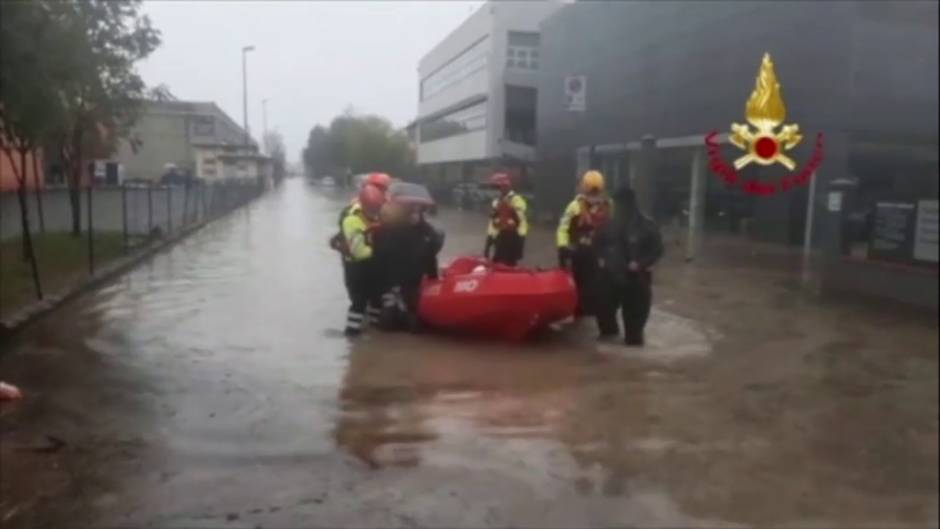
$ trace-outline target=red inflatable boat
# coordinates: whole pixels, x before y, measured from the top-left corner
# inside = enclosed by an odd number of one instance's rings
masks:
[[[443,270],[441,279],[424,283],[417,313],[424,322],[436,328],[473,335],[521,340],[536,330],[573,315],[577,301],[576,289],[571,276],[562,270],[541,271],[497,265],[478,257],[460,257]]]

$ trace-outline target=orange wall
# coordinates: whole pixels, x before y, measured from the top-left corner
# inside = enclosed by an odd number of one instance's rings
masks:
[[[16,177],[17,172],[14,171],[14,166],[10,164],[10,159],[5,152],[0,152],[0,191],[12,191],[17,189],[18,183]],[[32,156],[28,153],[26,158],[27,164],[27,189],[34,190],[36,182],[33,171]],[[40,187],[44,187],[44,177],[42,170],[44,162],[41,151],[39,151],[37,162],[40,172]],[[19,153],[15,151],[11,153],[15,162],[15,166],[18,170],[20,163],[20,157]]]

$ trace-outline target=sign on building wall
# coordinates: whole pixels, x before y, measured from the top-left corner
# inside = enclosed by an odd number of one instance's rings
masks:
[[[917,215],[913,255],[915,260],[938,263],[938,200],[922,200],[917,202]]]
[[[911,260],[912,253],[916,208],[915,203],[905,202],[878,202],[875,207],[873,227],[869,250],[869,258],[906,262]]]
[[[585,111],[586,107],[586,76],[581,75],[579,76],[566,76],[564,85],[566,106],[568,111]]]
[[[841,211],[842,207],[842,193],[837,191],[828,193],[828,210],[831,212],[837,212]]]

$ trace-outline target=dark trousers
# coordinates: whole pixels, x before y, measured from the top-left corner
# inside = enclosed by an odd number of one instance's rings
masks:
[[[524,246],[525,238],[521,236],[515,230],[505,230],[499,232],[496,236],[494,242],[494,252],[492,262],[503,264],[510,266],[516,266],[518,262],[522,259],[524,252]]]
[[[576,315],[592,315],[596,313],[597,297],[597,260],[591,248],[582,247],[575,250],[571,260],[572,275],[576,286],[578,297],[578,305],[576,309]]]
[[[598,327],[601,335],[611,336],[620,334],[617,319],[617,311],[621,310],[624,329],[625,342],[630,345],[643,345],[645,341],[644,334],[644,329],[650,313],[652,300],[651,273],[647,272],[629,272],[625,281],[616,281],[607,274],[602,274],[598,281],[598,295],[601,300],[600,309],[596,315]]]
[[[350,299],[350,306],[347,313],[346,331],[350,333],[359,333],[366,323],[367,317],[373,321],[378,318],[381,304],[377,272],[373,262],[369,260],[356,262],[343,260],[343,265],[345,286]]]
[[[393,331],[402,330],[415,331],[419,330],[419,324],[417,313],[420,294],[420,282],[405,282],[389,289],[383,295],[383,305],[380,325],[383,330]]]

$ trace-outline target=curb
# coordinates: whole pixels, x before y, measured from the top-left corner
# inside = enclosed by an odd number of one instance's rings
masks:
[[[54,295],[46,295],[43,300],[34,302],[15,312],[11,316],[0,321],[0,344],[9,339],[29,325],[70,300],[90,291],[115,278],[129,271],[161,251],[179,242],[208,225],[252,203],[258,196],[241,206],[189,226],[169,237],[152,243],[127,256],[121,257],[97,270],[94,274],[67,287]]]

